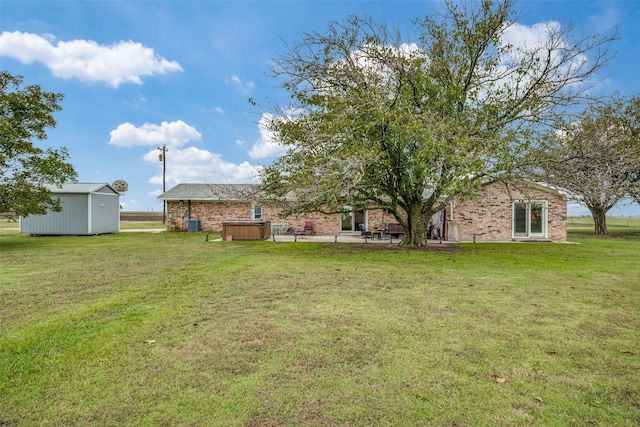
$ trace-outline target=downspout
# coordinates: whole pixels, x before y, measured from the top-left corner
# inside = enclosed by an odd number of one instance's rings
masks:
[[[453,211],[454,203],[453,199],[450,203],[450,219],[448,223],[448,240],[453,241],[459,241],[458,232],[458,226],[457,222],[454,221],[454,215]]]

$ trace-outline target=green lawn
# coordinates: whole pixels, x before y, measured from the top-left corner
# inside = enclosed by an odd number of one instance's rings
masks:
[[[607,228],[610,234],[619,234],[640,233],[640,217],[636,216],[634,217],[607,217]],[[571,233],[589,233],[593,234],[594,230],[594,223],[592,217],[588,216],[583,216],[581,217],[569,217],[567,223],[568,231]]]
[[[166,225],[161,221],[120,221],[120,230],[143,229],[166,229]],[[0,218],[0,235],[15,234],[19,234],[19,223],[14,221],[9,221]]]
[[[16,234],[0,234],[0,425],[30,425],[357,426],[540,426],[569,425],[636,426],[640,424],[640,235],[605,239],[580,237],[577,244],[526,243],[437,245],[424,252],[370,245],[255,242],[207,242],[201,233],[122,233],[108,236],[35,238]]]
[[[135,229],[166,229],[166,225],[161,221],[120,221],[120,230]]]

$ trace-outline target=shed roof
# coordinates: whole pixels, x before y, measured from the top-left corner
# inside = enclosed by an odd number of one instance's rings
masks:
[[[106,187],[115,194],[119,194],[116,190],[111,187],[108,183],[66,183],[61,186],[51,185],[45,185],[46,188],[53,193],[66,193],[87,194],[96,192]]]
[[[202,200],[211,201],[215,200],[222,201],[242,201],[253,200],[257,198],[259,187],[255,184],[235,184],[187,183],[181,183],[157,197],[160,200]]]

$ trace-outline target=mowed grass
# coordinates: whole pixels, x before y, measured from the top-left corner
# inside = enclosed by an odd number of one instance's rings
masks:
[[[607,217],[607,229],[610,235],[622,235],[627,237],[631,234],[636,234],[640,235],[640,216],[635,216],[631,217]],[[570,234],[580,233],[581,234],[594,234],[594,224],[592,216],[582,216],[580,217],[569,217],[567,221],[567,229]]]
[[[122,233],[110,236],[37,238],[12,234],[0,236],[0,425],[332,426],[535,426],[568,425],[636,426],[640,420],[640,238],[578,239],[579,244],[485,244],[435,245],[428,251],[415,251],[372,245],[256,242],[206,242],[203,234],[175,233]]]
[[[137,229],[166,229],[166,225],[161,221],[120,221],[120,230]]]
[[[120,221],[120,230],[143,229],[165,229],[166,225],[161,221]],[[5,219],[0,217],[0,235],[13,234],[19,234],[19,222],[15,221],[9,221]]]

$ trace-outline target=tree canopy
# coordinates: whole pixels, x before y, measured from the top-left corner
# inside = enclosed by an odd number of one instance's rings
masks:
[[[285,79],[284,86],[290,94],[291,104],[279,109],[269,126],[287,149],[286,153],[264,171],[262,178],[265,189],[273,194],[294,193],[297,201],[290,212],[339,212],[347,206],[355,209],[370,206],[390,211],[406,229],[404,244],[424,245],[428,220],[453,198],[472,196],[483,185],[508,178],[533,157],[533,152],[540,148],[539,129],[552,123],[559,109],[570,106],[584,95],[590,77],[611,59],[604,46],[615,36],[573,37],[571,29],[547,23],[544,33],[535,43],[525,44],[519,39],[512,0],[446,3],[445,14],[415,19],[414,24],[419,34],[415,42],[406,42],[399,31],[369,19],[355,16],[329,25],[327,31],[302,34],[301,40],[287,45],[284,53],[275,62],[274,75]]]
[[[617,96],[602,102],[595,103],[580,113],[579,117],[564,121],[556,127],[560,130],[549,136],[551,146],[536,172],[550,183],[569,192],[575,200],[589,208],[594,220],[595,234],[607,234],[606,213],[623,199],[637,195],[640,184],[640,94],[632,97],[623,97]]]
[[[46,185],[60,185],[77,177],[73,166],[67,162],[68,154],[65,148],[56,149],[39,147],[33,141],[46,139],[46,129],[55,127],[56,123],[52,114],[61,109],[60,104],[64,95],[42,91],[39,85],[22,86],[23,80],[21,76],[15,76],[3,70],[0,74],[0,212],[10,212],[20,215],[43,214],[50,210],[60,210],[59,200],[53,199]]]

